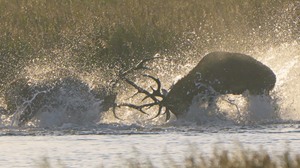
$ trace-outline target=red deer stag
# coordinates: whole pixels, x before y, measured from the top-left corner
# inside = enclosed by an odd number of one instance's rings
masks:
[[[162,92],[160,80],[150,75],[143,75],[152,79],[157,83],[157,89],[152,88],[152,92],[147,91],[125,77],[122,77],[123,80],[132,86],[137,89],[137,93],[145,94],[145,98],[143,100],[150,98],[153,102],[141,105],[137,105],[128,103],[123,103],[116,106],[117,107],[125,106],[139,111],[146,114],[145,109],[158,105],[158,114],[154,117],[158,117],[164,111],[167,121],[170,117],[171,111],[177,118],[184,115],[189,108],[195,96],[201,93],[209,97],[213,97],[217,94],[241,94],[248,90],[250,95],[256,95],[269,94],[269,91],[274,88],[276,80],[276,76],[270,68],[250,56],[238,53],[220,52],[212,52],[203,57],[196,67],[191,70],[187,75],[174,84],[167,94],[163,94]],[[115,107],[114,112],[115,114]]]

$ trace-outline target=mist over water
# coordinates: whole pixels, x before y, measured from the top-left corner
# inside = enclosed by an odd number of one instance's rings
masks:
[[[232,25],[219,25],[220,30],[225,26],[223,34],[212,29],[206,29],[214,23],[206,23],[197,30],[193,30],[183,33],[182,44],[176,44],[178,51],[161,53],[161,58],[148,64],[152,69],[143,73],[155,74],[161,80],[163,87],[167,89],[179,79],[188,73],[201,59],[206,54],[213,51],[221,51],[238,52],[250,55],[270,67],[277,76],[277,81],[274,89],[271,93],[271,98],[262,96],[250,96],[246,93],[240,96],[226,95],[219,96],[215,107],[211,109],[204,107],[199,107],[199,102],[201,95],[195,98],[186,117],[177,121],[173,116],[170,123],[187,122],[202,124],[230,123],[237,124],[295,122],[300,121],[300,105],[297,101],[300,95],[300,69],[299,65],[300,53],[300,38],[295,32],[299,27],[299,17],[296,12],[299,7],[299,1],[283,6],[281,10],[269,20],[265,20],[266,25],[273,25],[272,29],[267,26],[258,26],[244,34],[235,34],[229,31],[230,27],[238,28],[238,21],[231,21]],[[56,91],[49,91],[47,102],[35,110],[36,115],[24,125],[36,127],[62,127],[85,126],[94,126],[98,124],[112,124],[117,123],[122,124],[155,125],[164,124],[165,115],[153,120],[149,120],[155,113],[155,109],[150,109],[150,117],[128,109],[119,110],[117,115],[124,120],[115,119],[111,110],[103,110],[103,102],[106,92],[110,86],[110,82],[116,78],[117,68],[109,70],[106,66],[93,68],[91,64],[87,71],[78,67],[71,51],[66,48],[51,51],[51,55],[57,55],[54,59],[49,55],[41,59],[33,59],[26,63],[23,69],[13,80],[6,83],[1,99],[1,107],[6,108],[5,96],[11,87],[10,83],[21,78],[26,78],[28,86],[43,85],[55,86],[56,82],[69,77],[77,79],[83,82],[87,89],[77,90],[76,86],[65,86]],[[21,102],[16,102],[17,110],[8,116],[2,115],[0,121],[1,127],[16,126],[16,118],[23,113],[22,109],[27,102],[34,103],[34,94]],[[121,82],[117,88],[117,102],[125,102],[138,103],[140,97],[129,98],[135,93],[134,89]],[[133,75],[136,82],[147,89],[154,85],[138,73]],[[46,90],[37,90],[33,93],[38,93]],[[94,89],[99,95],[93,94]],[[241,30],[246,26],[242,25]]]

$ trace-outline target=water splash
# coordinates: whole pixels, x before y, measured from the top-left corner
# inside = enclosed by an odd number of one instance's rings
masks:
[[[219,96],[217,100],[216,107],[209,109],[206,107],[199,106],[199,98],[195,98],[195,102],[191,106],[189,112],[184,120],[181,119],[177,122],[182,122],[189,121],[193,123],[203,124],[207,123],[211,124],[220,123],[247,124],[256,121],[260,123],[279,122],[285,120],[300,121],[300,103],[297,102],[300,94],[300,69],[299,62],[300,56],[299,37],[293,37],[295,31],[298,27],[299,19],[297,12],[299,8],[299,1],[292,4],[283,5],[282,10],[270,17],[271,22],[265,21],[266,25],[270,24],[272,29],[267,31],[268,25],[263,31],[261,26],[254,27],[250,34],[237,35],[233,34],[228,34],[214,35],[221,33],[212,31],[207,33],[207,36],[198,37],[196,31],[192,30],[193,33],[189,35],[188,43],[183,45],[190,45],[184,49],[177,52],[163,55],[164,58],[150,64],[152,70],[147,72],[160,78],[164,88],[170,88],[172,84],[181,77],[185,75],[196,65],[205,54],[212,51],[220,51],[239,52],[254,56],[257,59],[270,67],[275,73],[277,77],[276,86],[270,97],[258,97],[246,95],[237,96],[229,95]],[[19,73],[16,78],[23,77],[26,79],[29,86],[43,85],[48,87],[55,86],[55,81],[59,81],[67,77],[72,77],[86,84],[83,94],[81,89],[78,90],[77,85],[73,88],[68,86],[56,91],[35,90],[31,96],[16,102],[18,107],[11,117],[7,117],[4,115],[7,104],[2,95],[0,102],[2,106],[1,110],[0,126],[6,126],[16,123],[17,118],[24,112],[23,108],[27,108],[33,102],[41,95],[47,92],[46,103],[35,111],[36,115],[27,125],[46,127],[56,126],[61,127],[90,124],[110,124],[115,123],[144,125],[147,124],[160,124],[164,123],[164,115],[154,120],[148,120],[156,109],[151,109],[150,116],[148,116],[135,112],[129,109],[122,109],[119,114],[123,120],[116,120],[111,111],[102,110],[102,105],[105,95],[96,96],[89,91],[94,90],[98,92],[107,87],[110,80],[107,76],[111,77],[107,70],[99,69],[92,69],[92,71],[85,72],[76,68],[71,52],[67,50],[56,50],[51,52],[56,56],[54,60],[51,55],[43,60],[33,60],[25,66],[24,71]],[[136,99],[130,99],[130,95],[134,94],[134,89],[124,86],[120,86],[117,91],[119,101],[139,102],[139,97]],[[136,82],[145,88],[149,88],[152,83],[136,76]],[[210,23],[203,27],[211,27]],[[260,34],[265,35],[260,38]],[[234,27],[239,25],[230,25]]]
[[[299,41],[298,40],[287,43],[283,43],[279,45],[270,47],[270,48],[262,52],[258,53],[258,57],[261,61],[270,66],[275,73],[277,77],[277,81],[274,90],[279,106],[280,113],[282,118],[288,120],[299,120],[300,118],[299,114],[300,109],[300,105],[297,101],[300,94],[299,90],[300,86],[299,84],[300,80],[299,75],[299,62],[300,54]]]
[[[28,65],[25,69],[23,75],[27,79],[29,87],[40,85],[48,87],[35,88],[32,95],[21,102],[12,116],[7,118],[1,117],[1,125],[17,125],[17,120],[25,110],[41,95],[47,94],[44,104],[35,111],[36,115],[26,124],[27,126],[44,127],[66,127],[116,123],[128,125],[132,124],[143,125],[159,125],[165,123],[163,115],[154,120],[148,120],[153,116],[156,109],[150,109],[149,116],[139,113],[130,109],[123,109],[118,112],[123,121],[115,118],[110,110],[103,110],[102,105],[105,95],[105,89],[101,90],[101,86],[105,88],[107,81],[101,80],[101,73],[96,70],[92,73],[80,72],[73,67],[62,64],[42,64],[36,63]],[[284,43],[260,50],[250,51],[257,59],[270,67],[275,73],[277,77],[276,85],[270,97],[258,96],[250,96],[246,94],[238,96],[232,95],[225,95],[217,97],[216,107],[209,109],[203,106],[199,106],[200,97],[196,97],[186,117],[177,121],[183,123],[189,122],[200,124],[231,124],[276,123],[284,122],[288,120],[296,121],[300,120],[299,112],[300,110],[300,104],[296,101],[300,93],[300,80],[299,76],[300,68],[299,64],[300,54],[299,41],[293,41],[288,43]],[[163,84],[163,88],[170,88],[173,83],[189,71],[197,61],[192,59],[187,63],[178,64],[175,68],[176,60],[174,62],[165,55],[163,59],[149,64],[154,68],[146,73],[152,73],[158,76]],[[134,89],[121,83],[118,92],[118,101],[128,101],[134,103],[140,102],[141,97],[130,98],[135,93]],[[66,85],[61,87],[55,91],[51,90],[57,82],[69,77],[78,79],[84,86]],[[155,87],[155,83],[151,83],[143,78],[136,77],[136,82],[144,88]],[[90,91],[102,91],[102,94],[96,95]],[[171,124],[176,120],[173,115]],[[189,57],[190,52],[187,52],[185,57]]]
[[[288,120],[296,121],[300,119],[298,113],[300,109],[299,103],[294,103],[299,95],[299,67],[298,63],[300,56],[300,49],[297,41],[293,42],[271,47],[267,50],[255,51],[254,55],[259,60],[270,67],[275,73],[277,77],[277,82],[275,88],[270,97],[258,96],[250,96],[246,94],[238,96],[234,95],[227,95],[219,96],[217,100],[216,107],[209,109],[206,107],[199,107],[199,102],[200,98],[195,98],[194,102],[191,106],[189,112],[185,118],[176,122],[188,122],[202,124],[246,124],[279,123]],[[32,122],[36,126],[46,127],[57,126],[68,126],[85,125],[101,123],[116,123],[128,125],[132,124],[145,125],[151,125],[163,124],[165,116],[162,116],[154,120],[149,120],[156,109],[151,109],[148,116],[132,110],[133,109],[122,109],[118,113],[123,120],[118,120],[113,116],[111,111],[103,111],[101,105],[103,99],[96,98],[92,95],[84,96],[81,92],[76,92],[76,88],[73,88],[67,95],[65,91],[56,92],[52,100],[53,106],[46,105],[40,109]],[[88,90],[94,89],[96,85],[93,85],[94,79],[83,75],[75,70],[70,72],[60,68],[53,69],[52,65],[48,67],[30,68],[27,74],[31,77],[29,81],[32,83],[38,83],[49,82],[54,79],[49,79],[40,73],[40,68],[44,68],[42,72],[47,72],[51,77],[62,78],[68,76],[76,77],[87,84]],[[170,70],[161,71],[157,74],[166,88],[170,87],[176,78],[185,74],[192,68],[193,62],[185,65],[178,66],[181,70],[175,71],[167,62],[159,60],[151,65],[153,67],[165,65],[165,68]],[[134,103],[140,102],[141,97],[130,98],[135,93],[134,89],[124,85],[118,92],[118,101],[128,101]],[[155,87],[155,83],[151,83],[143,78],[136,77],[136,82],[145,88]],[[153,70],[148,73],[155,73],[155,67]],[[176,120],[173,115],[172,121]],[[101,116],[99,112],[102,111]]]
[[[96,125],[100,120],[102,111],[105,111],[105,98],[109,95],[109,91],[99,77],[102,73],[97,73],[97,77],[93,72],[88,74],[84,72],[79,71],[71,66],[67,66],[64,62],[65,61],[69,62],[67,56],[64,61],[46,63],[45,60],[39,62],[35,61],[25,67],[23,74],[12,82],[8,84],[3,96],[4,101],[2,105],[7,105],[3,107],[3,110],[7,114],[1,116],[0,124],[3,126],[11,126],[50,127],[83,126]]]

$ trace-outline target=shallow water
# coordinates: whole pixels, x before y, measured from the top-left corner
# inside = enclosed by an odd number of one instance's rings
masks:
[[[164,126],[148,127],[113,125],[100,125],[94,128],[54,129],[42,129],[34,128],[21,130],[13,129],[2,130],[0,146],[2,155],[0,159],[0,167],[37,167],[42,163],[44,158],[47,158],[51,165],[55,167],[61,165],[68,167],[121,167],[132,159],[140,161],[142,163],[146,163],[148,158],[154,166],[160,167],[167,163],[173,163],[180,165],[184,165],[184,158],[195,152],[207,155],[211,155],[215,146],[219,149],[236,150],[240,148],[239,143],[245,148],[257,150],[265,150],[274,156],[281,154],[287,150],[295,154],[299,154],[300,148],[300,123],[283,123],[281,124],[275,124],[244,126],[225,125],[221,126]]]

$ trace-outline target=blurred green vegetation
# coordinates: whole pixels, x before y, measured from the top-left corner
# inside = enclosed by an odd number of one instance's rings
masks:
[[[117,63],[122,63],[125,67],[141,59],[152,56],[157,52],[170,54],[193,47],[191,43],[197,40],[196,47],[200,50],[222,45],[241,45],[245,43],[258,43],[262,45],[268,42],[277,43],[294,38],[299,35],[299,2],[292,0],[227,0],[223,1],[215,0],[170,0],[166,1],[158,0],[66,0],[0,0],[0,69],[1,85],[12,78],[21,71],[28,61],[47,58],[48,61],[57,57],[54,51],[62,51],[69,54],[77,67],[86,70],[106,66],[114,68]]]

